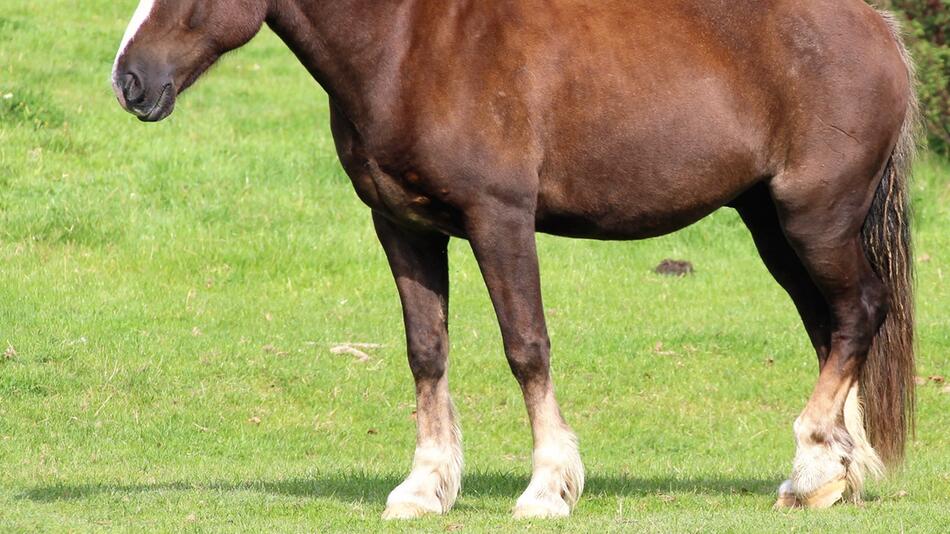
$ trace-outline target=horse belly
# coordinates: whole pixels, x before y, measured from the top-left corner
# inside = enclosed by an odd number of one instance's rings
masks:
[[[549,86],[558,110],[543,114],[542,143],[544,155],[540,179],[538,228],[545,232],[571,236],[610,239],[637,239],[665,234],[692,224],[725,204],[769,174],[775,137],[775,96],[763,80],[751,84],[753,61],[733,61],[728,53],[710,44],[706,47],[676,46],[676,42],[657,38],[648,43],[632,41],[626,45],[639,53],[618,53],[616,47],[592,53],[573,49],[571,61]],[[651,56],[668,58],[662,62],[650,61]]]
[[[557,235],[601,239],[642,239],[670,233],[694,223],[726,204],[756,183],[768,176],[767,138],[740,121],[721,120],[711,123],[710,110],[695,110],[699,120],[671,124],[641,125],[617,135],[596,134],[581,142],[573,139],[569,145],[559,146],[549,152],[541,172],[537,220],[538,231]]]
[[[692,181],[696,188],[685,191],[679,188],[670,188],[661,183],[643,181],[639,183],[628,181],[618,185],[596,182],[583,193],[575,195],[569,200],[564,194],[544,192],[539,200],[536,227],[541,232],[560,236],[612,240],[633,240],[661,236],[689,226],[728,203],[756,181],[750,178],[746,187],[722,188],[718,181],[701,179]]]

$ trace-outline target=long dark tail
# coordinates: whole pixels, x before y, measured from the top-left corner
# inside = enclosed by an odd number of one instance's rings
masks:
[[[916,76],[913,61],[904,43],[899,22],[889,13],[882,13],[891,29],[906,64],[911,89],[906,116],[898,142],[890,158],[863,229],[866,254],[876,272],[886,284],[890,294],[890,310],[875,338],[862,372],[860,384],[865,413],[865,425],[871,443],[886,464],[895,465],[903,460],[906,438],[914,429],[915,384],[914,337],[914,282],[910,224],[909,184],[912,165],[918,144],[918,103],[916,93]]]

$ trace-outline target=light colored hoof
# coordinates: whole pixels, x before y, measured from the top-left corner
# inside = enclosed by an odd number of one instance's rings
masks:
[[[565,427],[561,436],[546,446],[536,448],[533,454],[533,474],[528,487],[517,500],[513,512],[513,518],[518,519],[561,518],[570,516],[583,491],[585,478],[584,467],[579,454],[576,437]]]
[[[428,515],[440,515],[441,511],[432,510],[415,503],[397,503],[387,505],[382,517],[383,520],[407,520],[418,519]]]
[[[794,493],[791,480],[785,480],[780,486],[778,492],[778,498],[773,507],[776,509],[795,508],[801,507]]]
[[[515,508],[512,513],[515,519],[547,519],[570,516],[572,507],[564,498],[570,498],[570,495],[549,490],[540,490],[536,487],[533,488],[529,486],[515,504]]]
[[[568,517],[571,513],[571,507],[561,496],[550,494],[548,495],[523,495],[517,502],[513,511],[513,517],[516,519],[539,519]]]
[[[847,481],[843,479],[829,483],[808,495],[801,498],[804,506],[808,508],[814,508],[818,509],[831,507],[833,505],[842,500],[844,494],[847,488]]]
[[[386,508],[382,516],[383,520],[405,520],[421,518],[427,515],[442,515],[452,508],[457,498],[461,484],[462,458],[460,433],[457,426],[453,432],[453,442],[447,446],[426,444],[418,445],[414,455],[413,468],[408,477],[388,495]]]
[[[829,483],[806,495],[797,495],[793,492],[791,481],[786,481],[779,487],[779,496],[774,506],[776,509],[787,508],[799,508],[822,509],[830,507],[842,500],[847,488],[847,482],[844,478]]]

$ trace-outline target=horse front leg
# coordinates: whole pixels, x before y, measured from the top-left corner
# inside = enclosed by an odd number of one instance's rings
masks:
[[[533,209],[497,202],[468,214],[466,228],[474,252],[488,289],[500,324],[506,354],[510,367],[522,390],[531,424],[534,442],[532,478],[528,488],[517,501],[514,512],[516,518],[569,516],[584,488],[584,470],[578,450],[577,439],[562,417],[554,392],[550,371],[549,342],[542,305],[538,261],[536,251]]]
[[[384,248],[396,282],[403,309],[410,366],[415,382],[417,409],[417,442],[412,469],[407,479],[390,493],[383,519],[411,519],[430,514],[443,514],[453,506],[459,492],[462,468],[461,436],[449,392],[447,377],[448,337],[447,327],[448,293],[447,237],[440,235],[420,235],[405,231],[379,215],[373,214],[376,232]]]

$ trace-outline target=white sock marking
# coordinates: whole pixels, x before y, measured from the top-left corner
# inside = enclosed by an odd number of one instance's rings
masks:
[[[578,450],[577,438],[569,429],[561,427],[555,430],[556,434],[543,445],[536,448],[533,453],[533,472],[529,486],[516,502],[514,513],[515,518],[562,517],[570,515],[584,489],[584,468]]]

